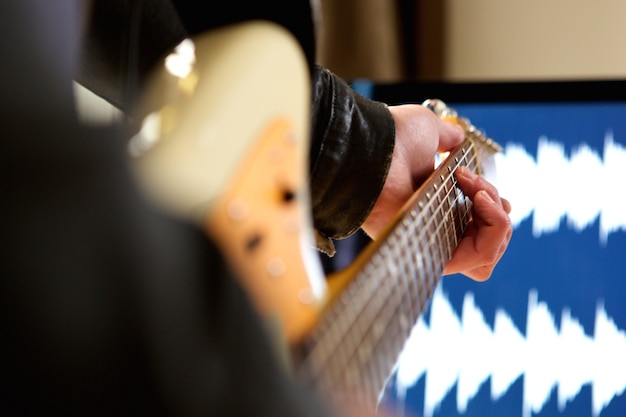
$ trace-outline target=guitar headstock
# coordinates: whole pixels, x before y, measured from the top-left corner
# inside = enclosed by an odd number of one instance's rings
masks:
[[[475,145],[478,155],[477,174],[487,177],[487,179],[492,179],[495,175],[495,168],[492,156],[502,151],[502,147],[494,140],[487,136],[483,130],[479,129],[467,118],[459,116],[457,112],[454,108],[450,107],[443,101],[439,99],[427,99],[421,104],[434,112],[437,116],[443,120],[449,121],[462,127],[465,133],[465,141],[470,141]]]

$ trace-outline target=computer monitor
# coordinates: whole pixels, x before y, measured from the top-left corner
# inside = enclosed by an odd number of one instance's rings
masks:
[[[481,284],[459,276],[444,276],[406,345],[382,401],[401,416],[491,416],[528,417],[533,416],[622,417],[626,409],[626,81],[591,81],[496,83],[415,83],[380,85],[357,81],[353,85],[357,91],[390,104],[419,103],[428,98],[440,98],[504,148],[497,157],[495,182],[503,196],[511,201],[514,232],[509,248],[489,280]]]

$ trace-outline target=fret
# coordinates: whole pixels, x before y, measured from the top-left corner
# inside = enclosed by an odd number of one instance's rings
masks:
[[[402,262],[399,269],[396,286],[396,290],[399,294],[399,300],[398,305],[401,310],[400,315],[407,315],[412,316],[413,312],[413,307],[411,301],[413,295],[411,281],[409,278],[411,275],[411,265],[412,263],[409,257],[411,252],[407,250],[406,245],[399,243],[400,250],[402,254],[401,256]]]
[[[381,389],[393,364],[391,360],[401,348],[401,343],[404,339],[393,337],[397,332],[399,320],[394,320],[395,314],[395,309],[390,309],[387,303],[387,307],[383,311],[385,315],[381,316],[381,320],[373,324],[372,338],[364,342],[365,349],[361,349],[353,359],[353,361],[359,362],[355,365],[363,370],[361,376],[366,389],[374,382],[377,392]],[[390,351],[395,352],[393,356],[389,354]],[[373,358],[379,360],[370,360]]]
[[[421,258],[415,258],[414,255],[416,253],[415,240],[408,237],[415,235],[415,227],[413,222],[409,222],[412,226],[409,232],[404,234],[407,241],[406,245],[405,245],[409,258],[404,268],[405,273],[402,278],[405,283],[405,287],[407,288],[406,295],[408,299],[407,305],[408,321],[413,322],[418,318],[419,310],[415,304],[417,299],[419,290],[416,281],[413,277],[417,275],[418,271],[421,270]],[[410,332],[410,327],[406,333]]]
[[[419,305],[416,305],[419,295],[419,286],[414,277],[417,276],[418,271],[423,270],[423,264],[421,256],[418,251],[417,232],[417,212],[413,209],[409,214],[411,229],[404,234],[406,241],[407,239],[406,249],[409,254],[407,265],[408,269],[406,279],[409,286],[409,291],[407,291],[408,302],[410,309],[410,321],[416,321],[420,313]]]
[[[339,373],[339,378],[334,378],[329,382],[329,386],[333,388],[341,388],[341,384],[346,384],[349,390],[356,388],[353,383],[358,382],[359,386],[368,385],[376,382],[376,368],[375,363],[370,360],[374,351],[377,347],[376,340],[382,340],[382,335],[376,335],[376,330],[366,335],[374,335],[374,340],[363,340],[361,345],[357,351],[351,351],[348,355],[346,369],[352,370],[357,369],[361,371],[358,372],[359,378],[357,381],[349,380],[347,381],[340,377],[344,372]],[[356,372],[353,372],[349,375],[356,375]],[[333,363],[333,368],[336,368]]]
[[[452,193],[456,193],[454,184],[446,185],[446,201],[447,209],[450,213],[451,220],[451,224],[453,231],[454,242],[455,248],[458,244],[458,241],[461,235],[459,221],[457,217],[456,212],[454,208],[454,203],[455,201],[452,197]]]
[[[437,242],[434,246],[435,246],[437,250],[438,260],[438,271],[439,269],[443,270],[443,267],[447,261],[448,257],[443,251],[443,247],[442,224],[442,220],[440,215],[439,206],[435,207],[435,204],[430,204],[432,216],[430,221],[432,225],[433,234],[432,232],[433,240]]]
[[[458,244],[457,225],[456,225],[454,209],[450,203],[450,199],[449,194],[452,190],[452,186],[445,182],[444,189],[444,193],[443,200],[445,208],[447,220],[446,224],[449,230],[448,235],[450,239],[450,245],[451,249],[450,256],[451,257]]]
[[[425,231],[427,237],[425,241],[420,239],[421,248],[422,253],[426,254],[429,261],[430,270],[427,271],[429,275],[436,270],[436,264],[437,264],[435,256],[434,256],[432,239],[435,232],[433,222],[427,221],[422,227],[420,234]],[[423,213],[429,214],[427,210],[431,207],[429,206],[431,205],[420,202],[420,207]]]
[[[413,221],[413,228],[410,233],[407,233],[410,250],[413,255],[411,265],[411,282],[414,289],[413,293],[414,295],[411,301],[412,309],[413,313],[411,318],[415,322],[421,313],[423,302],[423,285],[418,281],[419,273],[423,273],[427,270],[428,266],[424,259],[425,253],[421,241],[420,236],[424,229],[424,216],[419,216],[416,209],[410,210],[410,216]],[[421,210],[423,207],[423,203],[419,202]]]
[[[430,207],[431,218],[429,220],[428,225],[429,223],[428,229],[430,238],[428,240],[428,251],[431,256],[433,263],[432,275],[438,275],[443,268],[443,264],[444,262],[442,258],[441,249],[439,240],[440,238],[439,233],[437,233],[437,227],[434,219],[432,216],[434,212],[431,204]]]
[[[354,309],[349,312],[342,312],[343,315],[350,316],[353,322],[351,328],[353,332],[350,339],[344,340],[338,350],[339,355],[343,356],[341,362],[349,362],[353,359],[358,347],[364,345],[369,346],[372,342],[364,338],[373,333],[367,333],[366,330],[372,327],[374,322],[373,316],[380,313],[391,288],[391,284],[383,283],[386,284],[378,288],[378,295],[374,297],[369,297],[369,309],[362,314],[356,315],[353,313],[358,309]],[[353,343],[353,339],[360,341],[357,343]]]
[[[454,209],[455,221],[457,234],[460,238],[465,228],[464,225],[464,221],[465,217],[463,216],[461,204],[461,200],[463,197],[458,189],[456,185],[456,180],[455,185],[453,191],[452,197],[454,202]]]
[[[324,379],[328,381],[336,380],[344,370],[341,366],[336,366],[332,363],[348,363],[352,352],[362,343],[362,333],[364,329],[358,332],[358,327],[361,323],[357,320],[371,294],[375,288],[375,282],[371,279],[364,279],[370,276],[378,276],[380,269],[377,264],[381,258],[377,257],[372,265],[364,270],[364,274],[360,274],[353,282],[361,291],[348,290],[343,294],[341,303],[337,303],[327,316],[324,325],[320,326],[325,332],[316,334],[313,338],[317,343],[309,355],[317,365],[315,368],[321,371],[310,374],[308,378],[316,379],[320,376],[322,369],[325,373]],[[319,346],[325,346],[325,349],[320,349]]]
[[[451,249],[448,254],[448,259],[452,256],[453,252],[457,245],[459,236],[458,234],[459,226],[458,221],[456,215],[456,204],[451,203],[450,192],[456,192],[453,184],[449,187],[451,188],[445,187],[446,192],[444,201],[445,201],[446,222],[445,226],[448,229],[446,235],[448,239],[448,244]]]
[[[453,250],[451,247],[450,240],[448,222],[448,215],[447,211],[443,208],[441,194],[440,189],[435,182],[432,187],[435,189],[435,193],[437,204],[437,208],[438,214],[437,218],[438,222],[438,227],[441,231],[440,234],[443,234],[443,238],[440,240],[445,240],[445,245],[443,248],[445,252],[444,255],[446,259],[450,259]]]
[[[428,299],[428,288],[433,285],[434,267],[434,261],[431,256],[423,256],[428,254],[428,252],[424,245],[427,243],[420,241],[419,244],[419,250],[426,262],[424,264],[425,268],[421,278],[421,282],[419,298],[419,310],[423,309]]]
[[[385,353],[380,357],[385,358],[394,357],[401,345],[408,336],[410,331],[410,327],[407,321],[401,320],[401,317],[405,317],[408,303],[411,312],[414,309],[411,301],[413,298],[408,291],[403,291],[398,285],[394,285],[395,294],[397,294],[395,306],[389,303],[385,303],[386,309],[390,311],[389,318],[386,320],[385,327],[391,326],[393,330],[389,332],[393,337],[385,337],[383,340],[383,347],[382,349]],[[402,259],[404,265],[402,269],[406,272],[406,265],[413,264],[408,258],[404,257]],[[379,371],[383,372],[389,364],[385,362],[381,365],[385,366]],[[384,371],[383,377],[387,374]],[[406,276],[402,279],[407,280]]]
[[[446,212],[449,226],[448,226],[451,230],[451,234],[453,241],[450,256],[451,256],[458,243],[457,227],[455,217],[454,211],[452,205],[450,201],[450,193],[452,190],[452,186],[453,185],[449,184],[450,177],[449,175],[447,180],[442,174],[441,179],[443,183],[443,191],[444,197],[442,203],[445,207]]]
[[[393,240],[396,244],[396,251],[401,254],[399,257],[401,264],[399,268],[399,272],[394,283],[394,289],[397,294],[397,304],[399,312],[394,313],[399,318],[409,316],[413,321],[414,310],[412,300],[414,296],[412,293],[412,281],[409,277],[413,275],[409,270],[413,263],[410,257],[410,251],[407,250],[406,239],[406,233],[402,234],[396,233]],[[403,222],[406,228],[410,229],[410,222]],[[408,337],[408,331],[403,331],[402,337]]]
[[[382,329],[379,324],[382,316],[381,314],[388,310],[386,301],[390,299],[391,295],[395,293],[397,289],[395,283],[394,277],[398,277],[396,273],[398,269],[392,257],[386,258],[386,263],[388,275],[387,276],[383,275],[382,284],[374,295],[370,301],[370,312],[379,314],[375,315],[373,314],[369,316],[365,315],[360,316],[359,319],[364,321],[366,325],[375,331],[369,333],[375,338],[379,336],[378,331]],[[389,320],[382,320],[385,322]]]
[[[381,332],[374,331],[372,334],[375,336],[373,341],[361,341],[362,346],[366,346],[367,348],[361,347],[360,354],[361,359],[369,355],[369,351],[367,351],[367,355],[363,353],[365,349],[369,349],[369,345],[377,345],[379,350],[383,347],[383,352],[380,352],[380,357],[392,357],[388,353],[388,343],[384,343],[380,346],[380,339],[387,341],[393,340],[388,337],[383,338],[381,333],[384,326],[378,325],[378,328],[381,329]],[[379,369],[370,370],[370,374],[373,372],[374,377],[382,383],[384,382],[383,373],[383,369],[379,368],[389,366],[386,362],[379,365],[378,366]],[[394,324],[400,321],[392,319],[396,316],[395,312],[391,312],[386,314],[385,321],[385,325]],[[366,315],[360,316],[358,322],[366,321],[367,322],[372,321],[370,317]],[[394,351],[398,351],[398,346],[390,346]],[[379,302],[384,304],[385,293]],[[376,302],[375,305],[369,305],[372,307],[371,311],[376,310]],[[352,346],[347,346],[347,349],[343,349],[344,351],[348,350],[352,350]],[[358,332],[361,333],[362,331],[362,325],[357,325],[360,331]],[[398,292],[396,287],[394,285],[395,291],[396,295]],[[385,286],[389,289],[389,284]],[[373,324],[374,328],[376,328],[376,324]],[[385,310],[389,310],[388,306]],[[378,294],[382,293],[380,290]],[[406,325],[405,330],[406,332]]]
[[[438,228],[442,230],[441,234],[443,234],[444,245],[446,245],[442,248],[444,251],[444,255],[446,260],[450,259],[454,248],[452,246],[450,238],[449,217],[449,213],[443,206],[443,201],[438,187],[437,189],[437,204],[438,210],[440,214],[440,222]]]
[[[475,141],[469,137],[476,134],[468,129],[465,143],[452,153],[437,169],[436,174],[423,185],[390,233],[380,242],[371,256],[351,280],[338,301],[320,318],[320,322],[303,345],[305,355],[296,370],[321,391],[333,396],[343,392],[374,405],[411,330],[427,306],[445,265],[453,254],[471,217],[471,203],[459,189],[454,173],[457,168],[463,165],[475,171],[478,165]]]
[[[419,254],[420,263],[422,264],[423,268],[419,290],[418,303],[418,310],[421,310],[424,304],[426,299],[426,295],[425,288],[429,283],[429,278],[431,274],[432,264],[432,259],[426,251],[424,242],[420,240],[416,240],[417,248],[416,254]]]
[[[389,345],[397,338],[391,337],[386,337],[385,332],[389,332],[391,335],[395,334],[395,330],[385,329],[383,327],[375,337],[374,349],[371,356],[368,358],[366,366],[370,381],[372,387],[378,387],[377,391],[380,391],[389,372],[387,361],[389,357],[391,357],[396,348],[394,345]],[[395,321],[393,318],[394,314],[391,314],[386,321],[388,325],[394,326]]]

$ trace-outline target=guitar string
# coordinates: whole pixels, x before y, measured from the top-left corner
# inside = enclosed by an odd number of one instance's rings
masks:
[[[430,263],[438,268],[443,267],[443,263],[450,259],[454,250],[458,244],[458,240],[461,236],[467,224],[467,219],[471,209],[463,195],[458,189],[453,181],[449,191],[446,184],[452,179],[451,174],[447,178],[441,177],[445,197],[442,201],[442,193],[435,182],[431,185],[435,190],[435,194],[439,204],[438,209],[433,209],[433,204],[429,204],[431,214],[429,223],[433,222],[436,217],[439,221],[434,233],[430,233],[431,241],[427,246],[431,251]],[[409,242],[411,250],[407,250],[406,246],[401,245],[399,250],[394,251],[400,255],[405,255],[396,258],[404,261],[403,272],[407,271],[406,265],[413,267],[414,263],[407,259],[407,253],[412,255],[415,250],[415,244],[419,245],[423,240],[414,239]],[[416,321],[418,316],[414,315],[414,308],[413,304],[418,300],[419,304],[418,309],[422,310],[425,304],[423,295],[423,291],[417,296],[408,296],[410,311],[412,320]],[[399,304],[392,315],[392,317],[397,319],[392,322],[397,327],[402,320],[398,320],[398,316],[403,317],[407,312],[407,303]],[[431,268],[432,273],[428,275],[429,281],[426,290],[430,291],[437,284],[432,282],[433,279],[438,281],[440,273]],[[475,151],[469,161],[466,154],[462,159],[472,169],[476,158]],[[450,233],[441,234],[441,228],[449,230],[451,226],[453,230],[452,238],[455,240],[452,246],[450,242]],[[398,282],[402,281],[407,282],[406,276],[400,274],[404,276],[399,277]],[[432,250],[434,246],[439,249],[436,257]],[[442,202],[445,201],[447,207],[444,212]],[[398,286],[398,287],[400,291],[409,288]],[[445,248],[448,252],[444,254],[444,236],[445,238]],[[438,240],[440,244],[434,245],[434,240]],[[451,225],[446,225],[446,221],[450,221]],[[439,264],[435,266],[435,257]],[[424,229],[430,230],[430,225]],[[455,194],[454,198],[451,198],[451,194]],[[406,340],[406,335],[401,339]],[[426,251],[420,250],[421,254]],[[401,325],[399,330],[403,330]],[[441,218],[437,217],[441,214]]]
[[[456,184],[453,180],[452,173],[442,180],[444,187],[436,189],[436,195],[439,205],[437,212],[442,215],[440,219],[431,215],[428,222],[432,224],[437,218],[438,222],[434,233],[431,234],[431,241],[439,240],[438,248],[443,248],[442,235],[445,235],[447,253],[443,254],[440,250],[437,259],[437,264],[435,264],[435,256],[431,256],[431,266],[436,267],[430,269],[430,280],[428,288],[432,288],[436,283],[432,280],[438,280],[440,273],[439,269],[443,268],[443,264],[452,256],[453,249],[450,243],[450,233],[441,233],[442,229],[450,231],[450,227],[447,225],[447,221],[451,221],[451,227],[453,231],[454,247],[456,248],[458,241],[462,232],[457,226],[457,222],[462,223],[466,220],[469,212],[469,208],[467,202],[462,193],[459,193]],[[410,318],[414,323],[423,311],[425,301],[422,292],[419,297],[408,298],[409,306],[417,300],[421,303],[418,307],[419,313]],[[405,255],[412,253],[402,246],[399,253],[404,256],[400,258],[405,264],[410,264],[414,263]],[[416,243],[419,247],[419,239],[412,239],[411,246],[414,251]],[[464,160],[468,165],[472,164],[473,159],[468,161],[465,157]],[[445,201],[446,207],[444,211],[441,201]],[[432,250],[434,245],[432,241],[428,246]],[[451,188],[446,187],[450,181]],[[433,211],[431,203],[431,214],[435,214]],[[445,198],[441,199],[443,191]],[[415,230],[416,225],[412,224]],[[458,217],[463,215],[463,219]],[[412,306],[410,310],[415,310]],[[400,306],[406,306],[406,303]],[[455,197],[451,197],[453,193]]]
[[[430,200],[428,205],[432,214],[431,219],[441,214],[443,216],[431,236],[430,243],[427,251],[422,250],[421,253],[429,253],[433,272],[424,278],[429,280],[427,291],[431,293],[426,298],[430,298],[433,289],[438,283],[440,273],[444,267],[443,262],[447,262],[452,255],[453,250],[450,244],[450,237],[449,233],[445,234],[447,254],[444,254],[443,242],[443,238],[440,231],[446,221],[452,218],[451,225],[454,231],[454,249],[458,245],[458,241],[469,222],[469,217],[471,210],[471,203],[456,186],[452,186],[449,191],[446,189],[447,183],[442,175],[442,182],[446,196],[446,202],[448,206],[444,213],[441,204],[441,193],[437,188],[436,181],[428,185],[434,187],[439,204],[439,210],[434,210],[432,206],[432,200]],[[386,376],[380,377],[381,368],[384,366],[380,364],[375,368],[369,367],[370,375],[382,382],[376,387],[376,391],[371,392],[370,398],[375,398],[377,391],[379,394],[385,384]],[[402,304],[395,304],[398,306],[391,315],[394,320],[387,319],[387,325],[392,324],[397,327],[403,321],[398,318],[397,310],[402,307]],[[470,168],[475,169],[475,160],[477,156],[477,152],[475,149],[469,161],[467,159],[467,153],[461,157],[461,161],[465,161]],[[395,277],[396,279],[395,283],[399,283],[402,279],[406,282],[406,276],[402,273],[405,273],[407,264],[413,266],[413,262],[405,261],[405,265],[399,270],[403,271]],[[391,337],[386,337],[381,341],[379,335],[379,340],[374,344],[377,346],[384,344],[379,350],[385,350],[390,343]],[[439,244],[437,245],[438,253],[432,252],[433,244],[436,239]],[[393,346],[395,357],[399,353],[401,346]],[[422,291],[419,298],[421,304],[420,309],[424,307],[425,303],[421,296],[424,292]],[[385,366],[385,373],[388,374],[389,370],[393,370],[391,364]],[[386,354],[380,354],[376,357],[385,359],[390,357]],[[456,194],[453,200],[454,204],[451,203],[450,193]],[[427,227],[423,227],[422,230],[430,231],[431,225]],[[399,291],[409,287],[393,286],[397,287]],[[453,172],[448,166],[449,171],[448,180]],[[396,269],[392,265],[388,265],[390,270]],[[470,140],[471,144],[470,149],[474,147],[474,142]],[[360,355],[355,356],[353,352],[352,358],[360,358]],[[377,332],[371,332],[367,334],[380,334]],[[454,209],[454,213],[450,217],[450,212]],[[438,264],[435,264],[435,258],[437,258]],[[407,331],[401,325],[401,330]],[[435,273],[434,269],[438,269],[439,272]],[[456,160],[458,168],[460,162]],[[361,365],[358,369],[364,369]],[[423,239],[417,243],[420,246],[419,242],[423,242]],[[397,253],[402,253],[402,249],[400,252],[394,251]],[[432,219],[427,223],[432,223]],[[357,318],[362,321],[362,317]],[[368,349],[369,353],[373,349]],[[367,383],[369,378],[365,378]],[[476,134],[470,136],[476,137]],[[405,336],[402,341],[406,340]],[[413,242],[410,243],[414,247]],[[488,142],[483,145],[488,145]],[[380,294],[380,291],[375,294]],[[429,197],[427,192],[427,199]],[[419,207],[423,209],[426,207]],[[382,298],[388,298],[387,296]]]
[[[445,200],[449,206],[444,214],[444,218],[453,217],[449,215],[453,208],[450,201],[457,201],[458,196],[451,200],[451,193],[458,193],[455,181],[453,179],[453,174],[454,170],[450,169],[447,178],[443,179],[444,187],[435,190],[440,204],[442,202],[441,193],[445,191]],[[356,316],[356,318],[349,323],[338,326],[341,328],[357,328],[361,327],[370,328],[373,324],[373,320],[368,317],[372,315],[372,313],[366,314],[354,314],[357,309],[353,309],[353,314],[346,315],[344,311],[339,316],[345,319],[349,318],[346,316]],[[412,310],[411,300],[407,298],[412,296],[406,291],[407,287],[405,286],[392,285],[391,279],[386,279],[383,283],[386,287],[390,287],[385,295],[388,298],[390,294],[393,296],[402,300],[408,299],[410,305]],[[423,240],[424,235],[432,229],[432,225],[436,218],[432,217],[424,224],[423,224],[420,230],[414,238],[410,240],[409,244],[413,250],[416,244],[420,246],[419,242]],[[437,275],[433,269],[441,268],[435,264],[436,260],[441,265],[441,252],[438,257],[431,253],[430,260],[431,266],[436,268],[430,268],[426,275],[429,275],[428,279],[429,281],[427,287],[433,287],[436,283],[437,277],[434,276]],[[373,299],[372,295],[381,299],[384,300],[381,296],[380,285],[377,289],[380,291],[370,291],[375,289],[372,284],[370,290],[364,291],[368,298],[369,302],[363,303],[368,305],[368,307],[375,307],[371,305]],[[347,363],[352,361],[345,361],[345,355],[346,351],[351,351],[351,355],[352,359],[356,358],[358,361],[358,346],[352,346],[355,342],[351,342],[344,350],[344,355],[342,355],[343,363]],[[420,303],[418,315],[420,314],[425,300],[423,292],[420,292],[418,287],[418,298]],[[456,161],[456,165],[455,170],[462,162],[466,162],[469,166],[473,161],[473,159],[467,161],[467,151],[464,156],[462,156],[460,160]],[[434,200],[430,200],[420,209],[428,208],[434,214],[433,208]],[[440,222],[435,228],[435,234],[440,233],[441,229],[446,227],[446,222]],[[365,332],[365,336],[362,334],[364,329],[359,329],[359,335],[362,343],[359,345],[362,345],[367,335],[372,333]],[[404,260],[403,267],[406,271],[406,265],[410,265],[414,266],[415,263]],[[336,340],[334,344],[337,347],[332,351],[339,349],[341,352],[342,348],[339,345],[340,340]],[[417,321],[417,317],[413,311],[410,318],[411,322]],[[374,344],[379,344],[382,336],[379,331],[376,332],[378,341]],[[381,252],[384,250],[388,251],[390,244],[386,244],[381,247]],[[412,282],[411,286],[416,287],[415,276],[413,279],[409,279],[408,282]],[[432,249],[432,242],[435,238],[439,239],[439,237],[433,238],[431,234],[429,247]],[[414,231],[417,226],[415,222],[409,222]],[[376,267],[376,265],[382,262],[379,260],[373,260],[372,264]],[[364,318],[368,318],[368,324],[365,326],[362,325]],[[329,351],[327,355],[322,355],[327,357],[323,362],[329,362],[328,354],[333,353]],[[405,274],[399,274],[402,276],[401,280],[407,281]],[[456,229],[456,218],[452,223],[452,227]],[[337,331],[331,333],[341,333],[350,334],[344,330],[345,331]],[[399,303],[397,308],[402,308],[402,305],[406,305],[406,303]],[[448,242],[447,248],[449,253],[451,253],[451,249]],[[388,317],[386,325],[393,322]],[[451,181],[451,186],[448,188],[444,186]],[[366,277],[371,274],[359,274]],[[356,337],[352,334],[350,338],[355,339]],[[432,288],[427,288],[428,292],[432,291]],[[337,377],[333,377],[329,379],[336,380]],[[361,353],[361,357],[368,356]],[[394,242],[394,240],[390,238],[390,242]],[[473,157],[475,160],[475,153],[473,153]],[[406,253],[406,251],[401,251],[401,253]],[[336,366],[330,368],[337,369]],[[375,280],[369,279],[370,282]],[[359,278],[363,280],[367,278]],[[394,317],[392,313],[390,317]],[[319,368],[322,366],[318,366],[315,368]],[[341,375],[341,371],[337,373]],[[348,320],[340,320],[343,321],[350,321]],[[455,235],[455,239],[457,239],[456,234]],[[367,294],[371,292],[374,294]],[[345,339],[343,346],[345,346]],[[316,360],[322,359],[320,357]],[[368,300],[362,300],[363,302]],[[334,375],[337,372],[333,372]],[[412,268],[413,272],[414,268]]]
[[[408,301],[391,306],[388,302],[385,306],[385,310],[380,313],[378,319],[384,321],[384,326],[390,330],[386,333],[392,335],[381,340],[381,335],[375,332],[369,333],[379,340],[368,341],[382,347],[379,354],[374,357],[379,359],[377,364],[370,366],[375,368],[378,373],[375,377],[379,384],[376,389],[380,391],[389,375],[404,342],[408,336],[410,329],[403,328],[400,324],[403,320],[399,319],[407,313],[407,303],[414,310],[416,302],[419,315],[411,317],[414,324],[425,307],[426,303],[425,299],[429,299],[438,280],[443,259],[448,259],[451,252],[447,233],[446,235],[448,253],[442,258],[442,250],[431,256],[431,267],[422,281],[426,281],[427,285],[421,285],[422,291],[418,297],[412,297],[405,287],[394,285],[395,292]],[[441,210],[441,214],[446,218],[457,217],[455,213],[465,216],[468,214],[459,210],[453,210],[455,206],[451,204],[445,211]],[[432,241],[439,240],[439,248],[443,249],[441,231],[442,226],[438,226]],[[400,259],[404,262],[401,270],[406,271],[406,264],[413,264],[405,256]],[[450,193],[456,193],[453,187],[448,191],[444,191],[446,195],[446,202],[450,203]],[[402,246],[395,249],[396,253],[406,255],[407,248]],[[406,282],[407,277],[396,279],[393,284],[401,283],[402,279]],[[459,205],[459,196],[455,196],[455,205]],[[411,246],[415,247],[416,239],[412,239]],[[441,191],[436,194],[441,203]],[[409,280],[415,282],[418,277],[414,276]],[[428,245],[431,249],[434,243]],[[458,239],[455,234],[454,239]],[[429,225],[426,230],[430,229]]]
[[[397,319],[399,315],[398,310],[402,313],[402,308],[406,303],[400,305],[393,311],[389,311],[389,304],[385,304],[384,310],[377,315],[378,324],[378,328],[385,327],[392,330],[391,334],[396,336],[394,341],[394,337],[386,337],[382,338],[383,334],[377,330],[366,334],[370,336],[368,341],[360,344],[359,353],[363,351],[363,346],[374,345],[366,350],[369,354],[375,348],[378,354],[374,357],[379,358],[378,362],[370,363],[368,367],[364,367],[360,364],[357,369],[366,369],[363,373],[365,383],[363,389],[373,396],[378,392],[380,392],[393,366],[396,357],[401,347],[397,335],[403,332],[408,334],[408,329],[404,329],[398,324],[402,321]],[[428,285],[421,287],[426,287],[420,297],[421,309],[424,304],[424,292],[430,293],[437,275],[431,271],[427,277]],[[402,286],[394,286],[390,279],[386,286],[392,290],[397,296],[402,288]],[[376,293],[380,298],[386,299],[390,298],[389,291],[379,291]],[[365,356],[357,353],[353,358],[351,362],[358,361],[362,364]],[[393,356],[388,353],[391,349],[393,353]],[[368,316],[365,321],[371,322]],[[386,321],[385,326],[379,324]],[[435,258],[437,257],[433,255],[433,264]],[[362,315],[360,320],[363,321]],[[405,337],[400,340],[404,341]]]
[[[369,326],[377,326],[379,329],[383,327],[389,328],[390,325],[395,331],[396,339],[398,334],[402,331],[407,331],[407,329],[403,329],[399,324],[403,321],[398,319],[399,314],[401,317],[406,311],[406,303],[402,303],[394,304],[395,307],[390,312],[389,303],[383,305],[385,316],[379,313],[376,317],[379,323],[375,323]],[[395,274],[396,280],[385,280],[384,284],[389,287],[395,294],[397,299],[398,295],[402,299],[408,298],[410,306],[416,298],[411,296],[401,285],[393,285],[401,282],[403,278],[398,276],[404,274]],[[386,337],[383,339],[380,331],[373,331],[365,334],[378,339],[373,344],[381,346],[382,351],[391,344],[395,355],[398,348],[398,340],[394,340],[392,338]],[[438,271],[431,270],[428,277],[430,282],[426,286],[428,292],[432,291],[432,287],[437,283],[433,282],[438,279]],[[438,246],[441,248],[441,234],[440,232],[444,223],[440,222],[437,227],[434,235],[431,235],[431,241],[438,240],[440,241]],[[454,206],[450,205],[445,213],[440,209],[441,213],[443,213],[444,218],[455,217],[453,212],[452,215],[450,215]],[[406,264],[412,264],[404,258],[400,258],[403,262],[401,269],[400,267],[401,272],[406,270]],[[450,193],[456,192],[453,186],[449,191],[446,191],[446,201],[450,202]],[[387,299],[391,298],[388,295],[379,291],[375,294],[380,298]],[[390,355],[385,354],[386,352],[380,355],[376,355],[376,357],[385,359],[389,362]],[[391,251],[402,254],[406,254],[406,250],[395,248]],[[424,306],[423,297],[419,296],[420,304],[417,309],[422,310]],[[442,254],[440,251],[437,256],[432,256],[433,260],[435,257],[441,264]],[[379,367],[385,367],[386,371],[392,364],[382,363]],[[448,240],[448,250],[449,254],[444,256],[447,259],[451,253]],[[386,372],[382,379],[378,375],[378,379],[384,381],[388,372]],[[437,192],[440,203],[441,201],[441,193]],[[429,222],[432,223],[435,218],[431,216]],[[362,355],[358,355],[354,357],[358,359],[362,357]],[[430,225],[424,229],[428,231],[430,229]],[[401,340],[406,340],[407,333]],[[456,197],[455,201],[458,202],[460,198]],[[433,241],[428,247],[433,247]],[[383,325],[381,325],[380,320],[384,321]],[[437,265],[438,269],[443,265]],[[373,351],[370,347],[367,351]],[[397,240],[396,242],[392,242],[397,246]],[[468,213],[463,213],[464,217]],[[413,224],[413,228],[416,228],[415,224]],[[410,244],[414,247],[414,242]],[[364,320],[360,316],[359,320]],[[412,317],[415,321],[417,317]],[[362,343],[362,345],[367,345],[367,343]],[[458,239],[456,235],[454,239]],[[397,313],[399,309],[401,313]],[[411,239],[414,241],[418,239]],[[392,270],[397,268],[393,267]],[[372,341],[368,342],[372,344]],[[366,319],[371,321],[369,318]],[[406,282],[406,277],[404,279]]]
[[[371,312],[370,314],[364,315],[360,315],[358,318],[359,321],[366,321],[369,323],[373,321],[367,316],[371,316]],[[429,223],[433,223],[431,222],[435,220],[431,220],[425,225],[427,227],[423,227],[423,230],[427,231],[429,230],[431,225]],[[433,257],[433,262],[435,262],[435,257],[439,262],[440,260],[440,253],[438,258],[434,253],[432,257],[432,259]],[[374,310],[374,306],[373,306],[371,300],[367,307],[372,307],[369,311],[373,311]],[[431,271],[430,276],[431,274],[430,281],[433,281],[433,276],[437,274]],[[387,282],[391,280],[386,280],[385,282],[386,286],[391,286],[391,282]],[[390,290],[395,290],[397,293],[397,286],[394,286],[390,288]],[[375,295],[381,296],[378,294],[382,294],[382,291],[378,291]],[[377,335],[381,332],[374,332],[372,333],[368,333],[371,334]],[[367,346],[367,344],[363,343],[358,344],[363,347],[363,345]],[[428,286],[432,286],[432,282],[430,282]],[[388,297],[388,291],[384,294]],[[446,198],[449,200],[449,196],[447,194]],[[423,297],[420,296],[420,302]],[[441,226],[437,228],[440,230]],[[453,188],[450,189],[453,190]]]
[[[451,187],[449,192],[447,192],[446,198],[449,202],[449,193],[453,191],[451,190],[454,190],[454,187]],[[368,317],[365,315],[361,315],[356,319],[362,322],[363,321],[363,317]],[[425,233],[428,229],[428,227],[423,227],[422,229],[422,233]],[[425,226],[429,226],[429,223],[435,220],[430,220]],[[353,349],[345,349],[348,350],[355,350]],[[440,229],[441,227],[442,226],[437,227]],[[448,178],[449,181],[450,177],[450,175]],[[380,294],[380,291],[377,292]],[[376,262],[374,263],[378,263],[380,262]],[[368,292],[370,291],[366,291],[366,293]],[[388,281],[390,280],[385,280]],[[340,326],[343,327],[345,326]],[[359,318],[360,316],[360,320]]]

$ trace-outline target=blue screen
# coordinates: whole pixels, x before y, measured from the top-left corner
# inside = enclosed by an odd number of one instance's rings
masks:
[[[481,284],[461,276],[443,277],[426,312],[415,327],[398,363],[397,371],[390,381],[383,402],[401,416],[541,416],[626,416],[626,206],[626,104],[619,102],[579,102],[501,103],[447,103],[504,147],[498,156],[495,182],[502,196],[512,201],[514,232],[509,248],[490,279]]]

